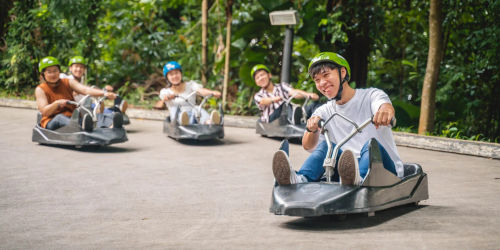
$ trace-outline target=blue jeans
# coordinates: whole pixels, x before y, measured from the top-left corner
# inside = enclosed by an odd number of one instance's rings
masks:
[[[200,124],[205,124],[205,122],[211,117],[205,109],[201,109],[200,122]],[[194,112],[194,108],[189,111],[187,111],[187,113],[189,117],[189,124],[195,124],[197,123],[196,118],[196,112]],[[173,119],[178,109],[178,107],[172,107],[168,109],[170,110],[169,111],[171,119]],[[181,121],[181,117],[179,112],[177,120],[178,119],[177,123],[178,122],[180,125]]]
[[[297,173],[302,175],[306,177],[309,182],[316,182],[320,180],[324,173],[323,163],[326,156],[328,150],[328,146],[326,141],[322,141],[311,154],[306,160],[303,164],[301,168]],[[363,147],[360,152],[360,157],[358,160],[360,175],[364,179],[366,175],[370,164],[370,159],[369,148],[370,144],[368,140]],[[397,175],[394,162],[392,160],[385,149],[383,148],[381,144],[377,142],[381,153],[384,168],[396,175]],[[336,168],[334,175],[332,179],[336,181],[338,180],[338,174]],[[343,150],[339,149],[336,161],[336,165],[341,154]],[[334,143],[332,143],[332,147],[336,147]]]
[[[54,130],[67,125],[69,124],[71,118],[66,116],[62,114],[58,114],[48,122],[45,129]]]
[[[55,130],[61,127],[68,125],[70,122],[71,118],[66,116],[62,114],[57,114],[54,118],[47,123],[46,128],[47,129],[51,130]],[[109,127],[114,124],[113,123],[113,119],[114,113],[106,113],[102,114],[101,113],[97,114],[97,122],[96,127],[99,128],[104,128]],[[81,124],[82,120],[80,117],[79,122],[80,126]]]

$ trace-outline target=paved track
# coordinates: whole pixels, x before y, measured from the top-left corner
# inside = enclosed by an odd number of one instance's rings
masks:
[[[273,179],[270,165],[273,152],[280,141],[260,137],[250,129],[226,127],[226,138],[221,142],[197,144],[177,142],[163,135],[161,122],[134,119],[128,128],[129,142],[99,149],[80,149],[43,146],[31,142],[31,132],[37,111],[0,107],[0,230],[0,249],[150,249],[340,249],[471,249],[498,249],[500,245],[500,161],[476,157],[398,147],[404,161],[420,163],[429,176],[430,199],[421,203],[419,207],[409,206],[388,209],[370,218],[363,214],[348,216],[344,221],[334,217],[307,219],[272,215],[268,212]],[[308,154],[298,145],[291,145],[292,164],[298,168]]]

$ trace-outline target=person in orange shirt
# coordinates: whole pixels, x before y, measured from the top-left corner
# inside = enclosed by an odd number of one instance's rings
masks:
[[[112,100],[116,98],[116,94],[102,90],[88,87],[80,83],[73,79],[60,79],[60,63],[56,58],[48,56],[42,59],[39,64],[39,70],[42,83],[37,86],[35,92],[37,106],[42,115],[40,125],[44,128],[54,130],[69,124],[71,115],[76,107],[66,102],[70,101],[74,101],[73,95],[73,91],[82,94],[94,96],[104,96]],[[110,114],[97,114],[97,127],[121,127],[123,123],[123,117],[121,113],[117,112]],[[87,131],[92,131],[93,127],[92,117],[86,113],[82,120],[82,128]]]

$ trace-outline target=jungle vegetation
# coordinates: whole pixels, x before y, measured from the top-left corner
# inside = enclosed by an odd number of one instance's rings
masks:
[[[59,58],[65,65],[73,55],[83,55],[89,62],[88,83],[99,86],[111,84],[134,105],[149,108],[157,99],[158,92],[165,84],[161,68],[167,61],[174,60],[181,64],[186,78],[202,81],[205,86],[223,91],[226,54],[230,51],[227,75],[226,113],[242,115],[256,115],[258,111],[251,98],[257,89],[249,74],[252,66],[259,63],[267,64],[274,73],[274,81],[279,82],[284,34],[284,26],[270,26],[269,12],[294,8],[299,13],[300,23],[294,27],[291,83],[294,87],[315,92],[314,84],[306,73],[310,57],[321,51],[333,51],[344,55],[350,63],[352,71],[352,84],[360,88],[373,87],[381,88],[389,94],[396,109],[399,127],[401,131],[417,132],[422,107],[431,121],[422,133],[458,138],[497,142],[500,138],[500,90],[499,81],[500,1],[482,0],[432,0],[428,1],[406,0],[244,0],[32,0],[17,1],[0,0],[0,87],[2,96],[33,98],[34,87],[40,82],[37,67],[39,59],[49,55]],[[424,81],[433,81],[431,99],[422,99]],[[202,18],[203,6],[206,10],[206,21]],[[430,45],[438,49],[429,53]],[[201,32],[206,22],[206,32]]]

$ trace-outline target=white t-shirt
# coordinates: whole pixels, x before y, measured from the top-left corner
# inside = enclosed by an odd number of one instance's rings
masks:
[[[71,75],[67,75],[64,73],[60,73],[60,78],[63,79],[72,79],[76,80],[74,76],[70,74]],[[80,81],[81,84],[85,84],[84,81],[84,77],[82,77]]]
[[[60,73],[60,76],[58,76],[62,79],[71,79],[76,80],[74,76],[70,74],[71,75],[67,75],[64,73]],[[74,98],[76,102],[79,102],[85,95],[74,92]],[[83,84],[84,84],[84,80],[82,76],[80,83]]]
[[[382,104],[391,102],[388,96],[382,90],[374,88],[356,89],[355,94],[352,99],[343,105],[339,105],[333,100],[329,101],[317,109],[312,116],[319,116],[325,121],[336,112],[345,116],[359,125],[374,115],[378,110]],[[377,130],[373,124],[370,124],[352,138],[341,147],[342,150],[351,150],[359,159],[361,149],[371,138],[375,138],[385,149],[395,164],[397,174],[400,178],[404,176],[404,168],[396,147],[391,129],[386,126],[380,126]],[[337,144],[353,131],[354,126],[337,115],[327,123],[326,128],[328,129],[331,141]],[[325,139],[324,135],[320,135],[320,142]]]
[[[191,94],[201,88],[202,88],[202,85],[197,83],[197,82],[190,80],[192,81],[189,81],[185,82],[185,87],[184,92],[183,92],[177,95],[184,97],[189,99],[188,100],[191,104],[196,105],[196,94]],[[168,108],[171,109],[171,107],[180,107],[181,111],[186,111],[186,112],[190,111],[193,107],[182,98],[175,98],[165,102]],[[162,101],[166,97],[164,96],[175,94],[171,89],[172,88],[163,88],[160,92],[159,96]]]

